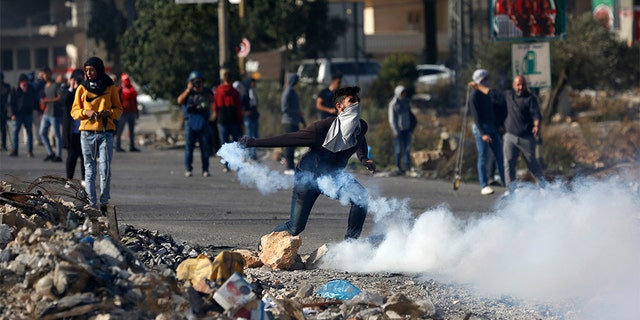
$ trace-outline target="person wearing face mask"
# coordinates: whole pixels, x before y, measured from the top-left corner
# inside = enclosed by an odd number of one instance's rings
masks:
[[[238,143],[247,148],[258,147],[264,148],[287,147],[309,147],[308,152],[303,155],[295,168],[293,194],[289,221],[274,228],[274,232],[285,231],[295,236],[299,234],[304,230],[312,208],[320,194],[324,194],[331,198],[347,202],[351,205],[345,239],[355,239],[360,236],[367,213],[368,207],[368,194],[365,188],[350,174],[344,171],[350,157],[355,153],[363,166],[374,174],[376,169],[375,161],[367,158],[368,147],[365,136],[368,129],[367,123],[360,118],[359,87],[345,87],[336,90],[333,97],[333,102],[337,110],[337,114],[318,121],[298,131],[267,138],[254,138],[243,136]],[[329,194],[325,187],[321,190],[319,181],[330,181],[334,184],[335,193]]]
[[[113,138],[116,128],[115,121],[119,119],[123,111],[118,91],[112,79],[106,74],[103,61],[97,57],[91,57],[84,64],[83,68],[86,78],[78,87],[76,91],[71,113],[74,120],[80,120],[81,146],[85,171],[85,189],[89,199],[89,203],[92,207],[97,208],[98,197],[96,191],[96,178],[98,171],[100,174],[100,209],[105,215],[110,199],[111,164],[113,153]]]
[[[521,75],[517,75],[512,82],[512,90],[503,92],[492,89],[480,83],[473,81],[469,83],[469,87],[476,89],[486,95],[489,95],[493,101],[504,101],[507,109],[507,116],[505,122],[505,127],[506,131],[503,143],[505,183],[508,188],[504,195],[507,196],[516,189],[516,167],[519,155],[521,152],[529,170],[538,181],[538,183],[542,188],[546,184],[541,167],[535,155],[536,140],[540,135],[540,128],[541,116],[538,102],[535,96],[528,91],[525,78]]]
[[[184,161],[186,169],[185,176],[191,178],[193,167],[193,154],[196,142],[199,144],[201,153],[202,176],[207,177],[209,176],[210,135],[209,126],[208,121],[211,115],[213,103],[213,96],[210,90],[205,88],[203,84],[205,78],[200,71],[193,71],[189,74],[187,88],[178,96],[177,101],[182,107],[184,118],[185,154]]]
[[[12,90],[10,98],[10,107],[11,119],[14,123],[12,140],[13,148],[9,156],[18,156],[18,139],[21,127],[24,126],[27,136],[27,157],[32,158],[33,156],[33,133],[32,129],[33,121],[33,115],[35,110],[39,110],[40,106],[39,95],[37,91],[29,82],[26,74],[20,74],[18,86]]]
[[[469,108],[474,121],[472,128],[478,153],[477,165],[478,177],[482,195],[489,195],[495,193],[489,184],[489,179],[487,171],[487,164],[489,160],[489,152],[493,153],[498,172],[503,182],[505,181],[504,174],[502,139],[500,133],[504,131],[504,123],[500,123],[502,119],[498,114],[498,105],[493,103],[490,96],[484,94],[478,90],[473,90],[469,96]],[[489,84],[489,74],[487,70],[483,69],[477,69],[473,74],[472,78],[474,82],[486,86]]]

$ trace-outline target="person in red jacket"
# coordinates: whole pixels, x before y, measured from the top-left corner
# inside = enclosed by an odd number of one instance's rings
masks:
[[[125,125],[128,124],[129,130],[129,152],[139,152],[140,150],[135,147],[135,125],[139,115],[137,100],[137,92],[135,88],[132,84],[128,74],[124,73],[121,76],[121,85],[118,89],[120,95],[120,99],[123,107],[123,112],[117,124],[116,139],[116,152],[125,152],[121,145],[121,138]]]
[[[225,72],[222,79],[223,83],[216,88],[214,96],[214,110],[216,117],[221,144],[236,141],[241,137],[243,130],[243,113],[241,105],[241,99],[240,94],[232,85],[231,76],[229,72]],[[227,173],[229,169],[226,164],[224,170]]]
[[[241,100],[240,93],[232,87],[230,73],[226,72],[223,75],[223,83],[216,88],[214,96],[215,100],[214,109],[219,129],[221,143],[225,143],[239,140],[242,133],[243,118],[243,114],[241,106]]]

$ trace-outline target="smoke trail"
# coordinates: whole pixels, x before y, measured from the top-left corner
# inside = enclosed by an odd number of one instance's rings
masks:
[[[244,185],[255,187],[264,195],[272,193],[280,190],[292,188],[293,183],[293,179],[289,176],[284,175],[264,165],[254,162],[248,161],[248,151],[236,142],[223,144],[217,154],[222,158],[221,163],[227,163],[232,170],[237,171],[239,181]],[[355,180],[351,174],[345,172],[341,172],[336,175],[319,177],[316,181],[320,189],[324,194],[333,199],[339,200],[342,205],[347,205],[352,201],[357,204],[366,205],[369,200],[366,196],[366,193],[356,192],[362,189],[356,184]],[[305,180],[315,179],[312,174],[298,174],[294,179]]]
[[[290,176],[286,176],[276,171],[272,170],[266,166],[258,163],[248,161],[248,151],[236,142],[231,143],[226,143],[222,145],[217,154],[222,158],[221,162],[228,164],[229,168],[237,172],[240,183],[251,187],[255,187],[264,195],[276,192],[276,191],[291,188],[293,184],[293,180]]]
[[[526,298],[547,299],[580,299],[586,302],[587,318],[640,319],[640,222],[638,194],[619,180],[611,179],[607,181],[584,181],[572,184],[572,190],[555,183],[542,193],[538,190],[526,189],[516,193],[513,199],[506,200],[489,215],[470,221],[464,221],[457,218],[445,207],[430,209],[411,221],[407,221],[408,209],[400,203],[381,200],[368,205],[376,223],[383,216],[386,226],[375,226],[384,233],[384,240],[376,245],[363,240],[343,242],[333,246],[326,257],[324,267],[353,271],[389,271],[437,274],[457,282],[471,284],[487,293],[510,294]],[[393,211],[400,212],[402,218],[388,219]]]

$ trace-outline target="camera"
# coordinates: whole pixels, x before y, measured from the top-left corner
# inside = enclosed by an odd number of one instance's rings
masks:
[[[199,88],[202,87],[202,80],[198,79],[194,80],[193,79],[192,83],[195,88]]]

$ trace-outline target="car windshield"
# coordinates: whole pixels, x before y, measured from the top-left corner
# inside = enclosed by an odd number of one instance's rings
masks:
[[[376,63],[372,62],[363,62],[365,61],[357,63],[357,66],[355,62],[332,62],[331,67],[331,74],[341,73],[342,75],[349,74],[356,74],[356,66],[357,68],[357,73],[363,75],[377,75],[379,67]]]
[[[418,75],[421,76],[432,75],[436,75],[445,73],[446,72],[442,70],[428,69],[419,69],[418,71]]]
[[[307,63],[309,64],[304,64],[302,65],[302,69],[300,74],[301,78],[310,78],[314,79],[317,77],[319,68],[319,64],[315,63]]]

